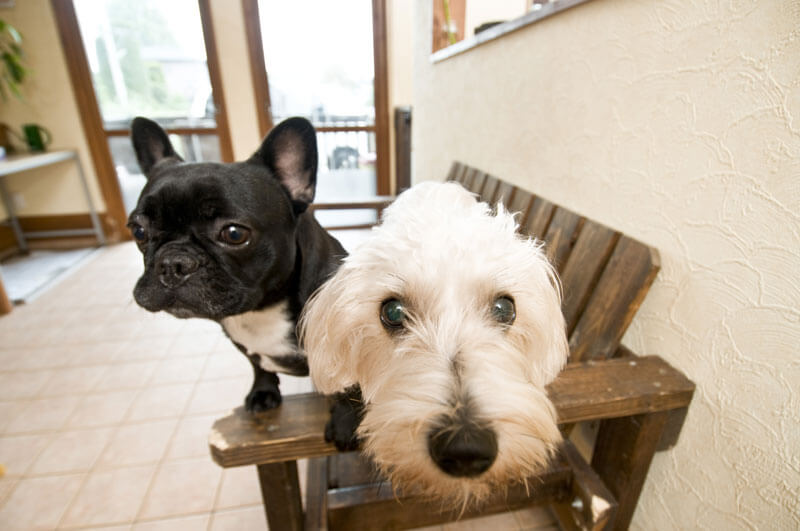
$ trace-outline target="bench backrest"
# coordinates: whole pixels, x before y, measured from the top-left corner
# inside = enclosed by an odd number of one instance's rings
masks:
[[[610,358],[616,353],[622,338],[651,285],[660,267],[659,255],[656,250],[621,233],[474,168],[455,161],[446,179],[458,182],[490,204],[501,203],[510,211],[520,213],[519,223],[521,232],[545,241],[547,254],[559,272],[563,289],[562,309],[567,323],[570,349],[570,361],[579,361]]]

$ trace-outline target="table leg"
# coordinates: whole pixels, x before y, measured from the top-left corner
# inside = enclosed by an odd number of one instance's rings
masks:
[[[105,236],[96,209],[92,200],[91,196],[79,156],[76,152],[74,156],[80,179],[85,196],[89,207],[89,211],[93,226],[99,245],[105,245]]]
[[[5,208],[10,219],[10,223],[19,247],[22,252],[28,252],[28,247],[24,235],[14,210],[13,203],[2,178],[0,178],[0,197],[2,200]]]

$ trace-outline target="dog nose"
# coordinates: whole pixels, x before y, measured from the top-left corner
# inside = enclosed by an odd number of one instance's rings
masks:
[[[447,474],[456,477],[474,477],[480,475],[491,467],[497,455],[497,440],[494,431],[487,427],[469,426],[455,431],[451,428],[437,428],[430,433],[428,442],[429,454],[438,467]]]
[[[159,278],[162,284],[167,287],[176,287],[181,284],[198,269],[199,265],[198,260],[187,254],[173,254],[162,257],[159,266]]]

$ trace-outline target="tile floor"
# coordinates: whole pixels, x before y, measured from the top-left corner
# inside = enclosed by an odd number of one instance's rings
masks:
[[[0,481],[0,530],[26,529],[243,530],[266,528],[255,471],[251,467],[222,470],[209,457],[206,438],[214,420],[240,404],[250,384],[251,370],[246,360],[232,347],[215,324],[201,320],[182,320],[141,310],[132,300],[131,289],[141,270],[139,254],[132,243],[104,248],[58,285],[0,319],[0,462],[6,469]],[[431,528],[441,530],[550,528],[554,522],[543,510],[527,510]],[[309,380],[281,376],[283,393],[309,391]]]

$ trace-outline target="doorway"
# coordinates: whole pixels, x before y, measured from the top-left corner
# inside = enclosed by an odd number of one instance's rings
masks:
[[[326,0],[243,0],[243,4],[260,126],[263,134],[275,124],[291,116],[304,116],[316,127],[319,156],[316,202],[324,202],[387,195],[390,189],[385,0],[344,0],[333,2]],[[376,211],[370,209],[341,211],[319,211],[316,216],[326,227],[359,227],[376,222]]]
[[[67,53],[73,84],[84,89],[82,108],[85,130],[90,139],[96,170],[110,211],[109,215],[123,221],[134,207],[145,180],[139,169],[131,144],[129,126],[132,119],[140,115],[153,119],[165,129],[177,152],[187,161],[233,161],[232,148],[224,105],[208,0],[138,0],[71,0],[53,3],[65,47],[77,53]],[[122,201],[114,201],[115,193]]]

